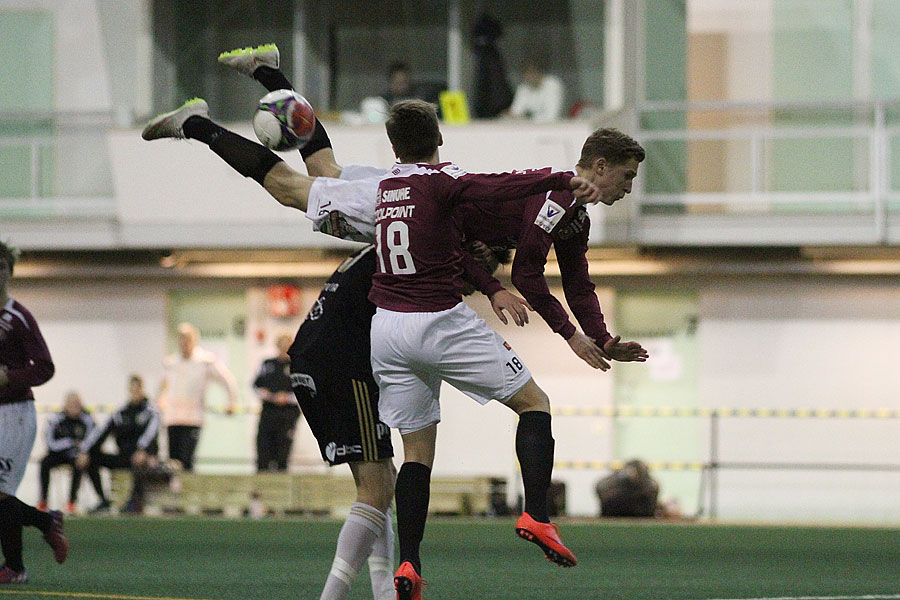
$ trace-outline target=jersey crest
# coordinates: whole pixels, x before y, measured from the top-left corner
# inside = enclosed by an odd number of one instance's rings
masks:
[[[563,207],[549,199],[547,199],[541,208],[535,220],[535,224],[549,234],[562,219],[566,213]]]
[[[454,178],[458,178],[463,176],[467,174],[467,172],[454,164],[449,164],[440,169],[443,173],[450,176]]]
[[[586,209],[582,205],[576,209],[574,217],[569,224],[559,230],[556,235],[561,240],[566,240],[582,233],[587,225],[588,221],[588,214]]]

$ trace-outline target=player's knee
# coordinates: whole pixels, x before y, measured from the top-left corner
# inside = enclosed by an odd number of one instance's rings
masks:
[[[383,512],[390,506],[394,493],[394,476],[391,461],[384,461],[379,463],[369,463],[361,470],[357,490],[357,501],[374,507]]]
[[[545,392],[531,379],[528,383],[508,400],[505,404],[512,410],[518,414],[531,411],[550,412],[550,403],[549,398]]]

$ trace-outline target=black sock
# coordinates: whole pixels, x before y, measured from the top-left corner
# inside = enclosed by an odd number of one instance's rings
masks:
[[[292,85],[283,72],[277,69],[266,66],[260,66],[251,75],[269,91],[273,91],[283,89],[293,89]]]
[[[332,147],[331,141],[320,120],[316,118],[315,126],[313,134],[310,140],[302,147],[299,150],[304,160],[316,152],[323,149]]]
[[[549,522],[548,509],[548,494],[551,482],[555,445],[551,429],[551,414],[538,411],[530,411],[520,414],[516,437],[516,452],[522,475],[525,499],[524,510],[538,522]]]
[[[0,546],[7,566],[18,573],[24,571],[24,565],[22,555],[22,531],[23,527],[18,498],[8,496],[0,501]]]
[[[13,499],[18,503],[21,517],[21,521],[24,526],[29,526],[36,527],[44,533],[48,532],[52,524],[52,516],[47,512],[39,510],[35,507],[29,505],[16,498]]]
[[[210,143],[210,148],[238,172],[244,176],[252,178],[262,186],[266,175],[277,163],[284,162],[268,148],[224,129],[223,132]]]
[[[218,125],[208,118],[197,115],[187,118],[182,127],[183,132],[186,138],[197,140],[209,145],[214,141],[227,130]]]
[[[410,561],[418,573],[422,573],[419,548],[423,538],[430,496],[430,482],[431,468],[423,464],[415,462],[408,462],[403,464],[398,474],[395,488],[396,510],[398,527],[399,549],[399,563]]]

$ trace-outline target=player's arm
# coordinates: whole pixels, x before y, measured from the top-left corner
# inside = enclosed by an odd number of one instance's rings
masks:
[[[234,377],[221,361],[214,359],[209,364],[210,374],[225,387],[228,397],[228,403],[226,407],[226,413],[230,415],[234,413],[237,407],[238,401],[238,394],[236,382]]]
[[[599,199],[599,189],[586,179],[576,176],[572,171],[554,171],[550,169],[530,170],[506,173],[468,173],[453,165],[448,165],[441,170],[448,178],[447,184],[450,188],[450,197],[456,202],[485,200],[490,201],[513,200],[524,200],[530,196],[556,190],[571,190],[582,203],[596,203]]]
[[[608,361],[609,357],[590,337],[578,331],[570,321],[568,315],[560,302],[552,294],[544,276],[544,269],[552,241],[549,235],[536,225],[529,223],[521,232],[512,269],[512,282],[550,327],[555,332],[566,340],[573,352],[592,367],[605,371],[610,368]]]
[[[55,369],[49,350],[37,324],[31,314],[26,312],[24,315],[27,325],[21,325],[16,329],[28,359],[23,365],[12,368],[4,368],[6,381],[5,386],[11,389],[25,389],[41,385],[46,382],[53,376]]]
[[[56,413],[49,418],[44,431],[45,442],[49,451],[56,452],[64,450],[71,445],[71,440],[60,439],[56,437],[57,432],[56,429],[63,417],[62,417],[60,413]]]
[[[253,382],[252,386],[261,400],[268,400],[272,399],[273,395],[272,389],[270,387],[270,377],[269,360],[263,362]]]
[[[647,351],[637,342],[621,342],[621,336],[612,336],[608,331],[599,301],[595,292],[595,287],[589,276],[589,269],[586,257],[588,229],[585,225],[582,236],[556,243],[556,254],[560,269],[563,288],[569,306],[586,335],[595,341],[611,359],[622,362],[644,362],[648,356]]]
[[[110,415],[103,427],[96,427],[82,440],[79,446],[79,452],[76,458],[76,466],[83,471],[90,463],[90,452],[95,448],[99,448],[103,443],[111,432],[114,425],[114,419],[115,415]]]
[[[467,251],[463,251],[461,263],[463,268],[463,278],[490,299],[493,310],[503,324],[509,324],[505,313],[508,312],[516,325],[523,326],[528,323],[528,310],[533,310],[525,300],[516,296],[504,288],[500,282],[490,274],[474,256]]]
[[[141,451],[145,451],[157,436],[159,430],[160,420],[159,412],[153,407],[148,404],[147,411],[150,415],[146,422],[144,428],[137,441],[137,449]]]

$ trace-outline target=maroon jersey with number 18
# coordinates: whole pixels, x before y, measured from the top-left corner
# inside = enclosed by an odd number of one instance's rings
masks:
[[[379,183],[375,217],[375,230],[378,265],[369,298],[378,307],[399,312],[435,312],[449,309],[457,305],[462,298],[456,282],[461,273],[462,252],[459,233],[452,216],[454,208],[462,202],[484,200],[494,201],[524,199],[533,194],[568,189],[573,172],[545,169],[493,174],[468,173],[451,163],[434,164],[398,164]]]

